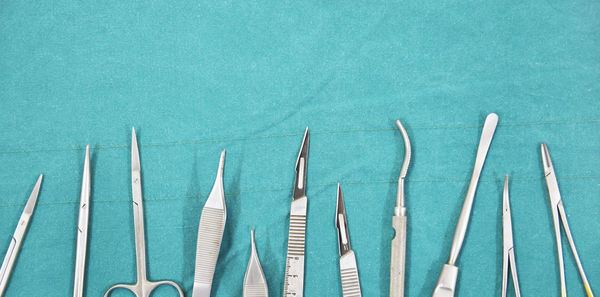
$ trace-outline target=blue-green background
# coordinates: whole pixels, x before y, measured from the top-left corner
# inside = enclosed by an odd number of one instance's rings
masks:
[[[149,273],[152,280],[175,279],[191,297],[197,227],[201,211],[214,180],[220,150],[227,148],[225,183],[228,219],[213,287],[213,296],[240,296],[249,252],[249,230],[255,226],[257,244],[272,296],[282,295],[288,217],[296,156],[305,126],[311,129],[307,192],[309,199],[305,296],[341,296],[334,214],[337,181],[344,190],[353,249],[357,252],[363,296],[384,296],[388,293],[391,225],[397,177],[403,157],[403,143],[393,121],[400,118],[406,126],[413,146],[413,161],[408,175],[407,198],[409,221],[407,296],[429,297],[449,250],[456,222],[471,173],[480,132],[486,113],[497,112],[500,120],[479,184],[468,232],[459,261],[458,296],[496,296],[500,294],[502,248],[501,191],[504,174],[511,174],[511,198],[517,263],[523,296],[558,296],[559,282],[553,227],[539,153],[540,142],[548,142],[574,237],[593,289],[600,295],[600,101],[600,3],[596,1],[424,1],[381,2],[285,1],[1,1],[0,10],[0,250],[5,249],[38,173],[46,174],[39,201],[5,296],[70,296],[72,288],[77,213],[85,144],[92,145],[92,198],[86,296],[101,296],[112,283],[134,281],[134,244],[130,186],[130,127],[136,126],[141,150]],[[563,237],[569,297],[585,295],[570,251]],[[173,289],[162,288],[153,296],[175,296]]]

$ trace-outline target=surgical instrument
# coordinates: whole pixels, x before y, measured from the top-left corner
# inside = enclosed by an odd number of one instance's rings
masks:
[[[27,202],[11,240],[10,244],[0,270],[0,297],[3,295],[7,285],[9,277],[18,254],[28,226],[31,217],[35,208],[43,176],[44,175],[40,175]]]
[[[210,297],[211,288],[215,269],[219,254],[223,234],[226,221],[226,208],[223,181],[223,173],[225,158],[225,149],[221,153],[216,178],[212,189],[202,211],[198,229],[195,273],[193,289],[193,297]]]
[[[295,167],[296,173],[293,194],[293,199],[291,204],[287,254],[286,259],[286,267],[284,279],[284,297],[303,297],[304,281],[305,239],[306,226],[307,204],[307,200],[305,188],[308,155],[309,139],[309,131],[307,126],[305,132]]]
[[[560,226],[561,221],[576,262],[579,271],[588,297],[594,297],[590,286],[585,274],[582,264],[578,255],[567,220],[567,216],[565,212],[556,177],[548,149],[546,144],[542,142],[541,147],[542,162],[544,169],[545,178],[551,205],[557,247],[561,286],[561,297],[567,297],[562,244]]]
[[[254,238],[254,228],[251,231],[251,253],[247,268],[244,279],[243,288],[243,297],[268,297],[268,288],[265,276],[258,256]]]
[[[87,242],[88,231],[90,192],[91,188],[90,177],[90,148],[87,144],[85,155],[80,200],[79,215],[77,233],[76,258],[75,262],[74,285],[74,290],[73,297],[83,297],[85,273]]]
[[[514,249],[511,213],[509,199],[509,188],[508,184],[509,178],[507,174],[505,177],[503,192],[503,210],[502,214],[503,226],[503,264],[502,287],[502,297],[506,297],[508,281],[508,272],[509,266],[512,273],[513,284],[516,297],[521,297],[520,293]]]
[[[465,237],[471,211],[477,186],[479,179],[498,121],[498,117],[495,113],[491,113],[486,118],[483,128],[478,148],[473,173],[467,191],[463,206],[456,227],[449,258],[448,263],[443,266],[437,283],[433,293],[432,297],[449,297],[454,296],[455,287],[458,274],[458,268],[455,264],[457,259]]]
[[[136,136],[134,127],[132,130],[131,161],[132,203],[134,222],[135,243],[136,255],[137,280],[135,284],[116,284],[109,288],[103,296],[106,297],[115,289],[120,288],[131,291],[137,297],[149,297],[154,289],[162,285],[169,285],[175,288],[178,292],[180,297],[185,296],[182,290],[174,281],[161,281],[153,282],[148,280],[147,276],[144,223],[142,190],[141,181],[141,167],[139,153]]]
[[[348,228],[346,212],[344,203],[343,194],[339,183],[338,182],[335,224],[338,232],[338,244],[340,257],[339,261],[342,292],[343,297],[362,297],[358,271],[357,263],[354,251],[351,248],[350,238]]]
[[[404,297],[405,269],[406,248],[407,226],[407,221],[405,201],[404,185],[411,157],[411,144],[407,132],[399,120],[396,120],[396,124],[402,135],[404,143],[405,154],[403,163],[398,180],[398,184],[396,204],[394,211],[394,215],[392,219],[392,225],[395,231],[395,236],[392,241],[391,246],[390,279],[390,297]]]

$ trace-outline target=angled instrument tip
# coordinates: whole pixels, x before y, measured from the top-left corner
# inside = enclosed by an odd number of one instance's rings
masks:
[[[43,178],[43,174],[41,174],[38,178],[34,187],[26,204],[24,211],[24,213],[32,214],[36,204],[40,189]]]
[[[222,175],[224,167],[225,158],[226,154],[226,150],[223,150],[220,155],[219,165],[218,170],[218,174]]]
[[[293,196],[294,200],[305,196],[306,191],[305,190],[306,177],[307,167],[308,154],[309,140],[309,131],[307,126],[305,132],[298,156],[295,168],[296,172]]]
[[[402,135],[404,143],[405,148],[405,152],[404,161],[401,170],[399,178],[404,178],[406,177],[411,158],[411,145],[410,140],[405,128],[399,120],[396,120],[396,124]]]
[[[351,248],[346,214],[344,200],[342,191],[340,186],[338,182],[337,200],[336,207],[336,218],[335,223],[338,230],[338,238],[339,250],[340,256],[346,253],[351,250]]]
[[[309,140],[310,135],[308,127],[306,127],[305,133],[303,137],[303,139],[299,153],[296,164],[296,171],[300,171],[299,167],[301,162],[301,158],[303,158],[306,160],[308,156],[308,152]],[[305,162],[304,166],[307,163]]]
[[[208,197],[205,207],[207,206],[213,208],[221,209],[225,210],[226,206],[225,201],[224,189],[223,180],[223,175],[224,167],[226,152],[227,151],[223,150],[220,155],[219,165],[218,168],[214,184],[212,189]]]
[[[406,208],[405,207],[405,202],[404,183],[408,170],[411,158],[411,143],[405,128],[399,120],[396,120],[396,124],[402,135],[404,144],[405,151],[403,164],[398,178],[398,185],[396,201],[396,206],[393,213],[397,216],[400,215],[405,215]]]

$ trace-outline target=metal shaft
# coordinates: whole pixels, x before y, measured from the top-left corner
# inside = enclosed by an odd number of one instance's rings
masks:
[[[498,121],[498,116],[493,113],[487,116],[482,132],[476,158],[473,172],[462,209],[457,224],[451,248],[448,264],[454,265],[459,255],[466,232],[470,216],[476,190],[482,169],[492,140]]]

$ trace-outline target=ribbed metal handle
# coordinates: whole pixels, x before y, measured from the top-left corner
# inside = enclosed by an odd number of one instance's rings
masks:
[[[196,297],[206,297],[210,296],[211,287],[214,273],[219,254],[220,247],[225,223],[225,215],[224,210],[205,207],[202,213],[199,225],[196,257],[196,261],[193,296]]]
[[[340,258],[340,271],[342,291],[343,297],[362,297],[356,259],[354,252],[351,250]]]
[[[405,269],[406,247],[407,221],[407,216],[394,216],[392,220],[392,225],[395,231],[395,236],[392,241],[391,252],[390,281],[390,297],[404,297]]]

